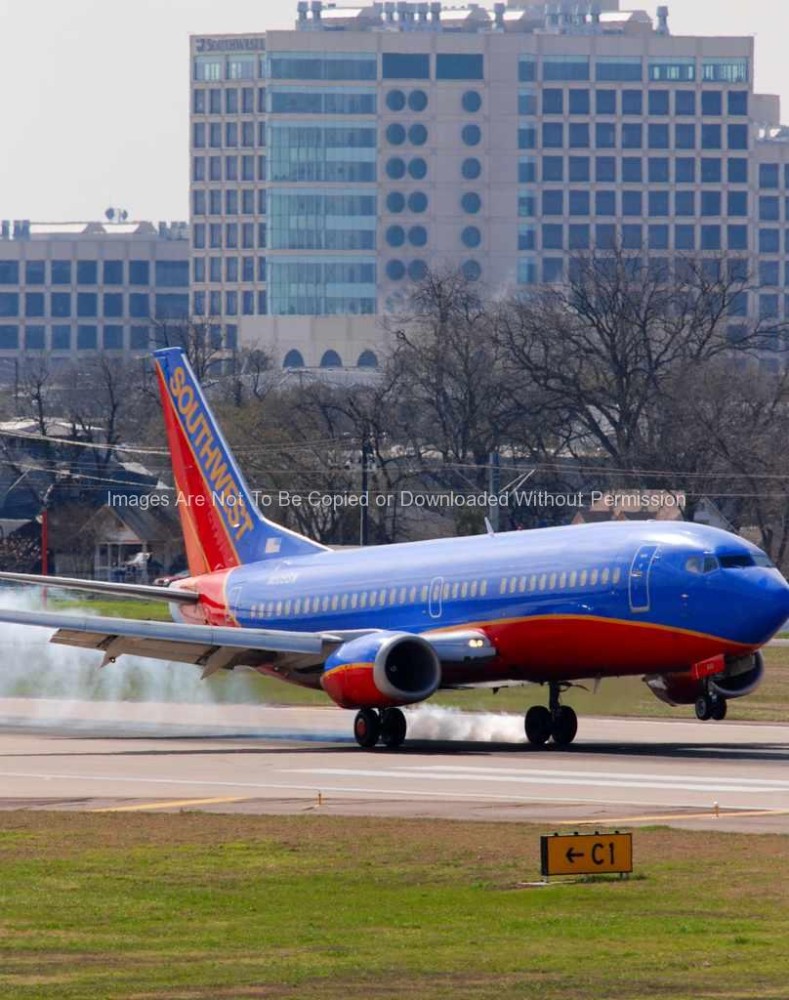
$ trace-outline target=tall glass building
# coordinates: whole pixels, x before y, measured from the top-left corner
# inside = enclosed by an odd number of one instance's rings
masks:
[[[731,326],[749,315],[789,318],[789,134],[780,127],[778,98],[754,94],[752,38],[673,37],[664,6],[654,21],[647,13],[619,11],[619,0],[514,0],[485,7],[447,8],[436,2],[386,2],[351,8],[301,0],[294,31],[191,39],[192,308],[247,346],[263,347],[284,367],[374,366],[385,346],[383,316],[394,312],[429,266],[453,265],[494,291],[563,280],[573,255],[618,244],[668,265],[680,256],[708,257],[712,269],[724,254],[731,272],[752,274],[755,287],[736,304]]]

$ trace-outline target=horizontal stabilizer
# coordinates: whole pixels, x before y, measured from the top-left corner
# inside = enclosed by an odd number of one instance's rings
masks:
[[[30,574],[0,572],[0,582],[17,583],[65,589],[80,590],[84,592],[112,596],[164,601],[169,603],[194,604],[199,600],[199,595],[194,592],[165,587],[98,581],[91,581],[71,578]]]

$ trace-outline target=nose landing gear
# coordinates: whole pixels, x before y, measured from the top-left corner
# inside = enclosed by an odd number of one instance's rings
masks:
[[[399,708],[384,709],[380,713],[374,709],[366,708],[360,710],[357,714],[354,721],[354,736],[359,746],[365,749],[372,749],[380,742],[389,749],[398,749],[406,739],[407,725],[405,715]]]
[[[556,746],[568,746],[576,737],[578,725],[577,715],[571,707],[560,705],[560,695],[565,686],[557,682],[551,682],[549,686],[550,695],[548,708],[541,706],[534,706],[528,710],[525,719],[525,730],[527,739],[532,745],[542,746],[552,739]]]

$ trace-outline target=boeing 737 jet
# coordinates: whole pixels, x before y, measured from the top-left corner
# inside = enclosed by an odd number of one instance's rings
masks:
[[[401,708],[425,701],[440,690],[533,683],[547,687],[547,705],[531,707],[525,715],[525,734],[530,744],[568,746],[577,734],[577,714],[561,700],[568,688],[581,681],[641,674],[657,697],[671,704],[694,705],[698,718],[723,720],[729,700],[751,694],[763,677],[762,647],[789,618],[789,586],[761,549],[730,533],[694,524],[650,521],[573,526],[335,551],[274,523],[260,513],[181,349],[166,349],[154,353],[190,575],[167,588],[4,573],[0,579],[167,601],[173,623],[69,615],[61,612],[0,610],[0,620],[56,629],[52,642],[99,651],[104,665],[129,654],[197,665],[205,677],[241,666],[325,693],[339,706],[357,710],[353,732],[360,747],[399,747],[406,739],[407,721]]]

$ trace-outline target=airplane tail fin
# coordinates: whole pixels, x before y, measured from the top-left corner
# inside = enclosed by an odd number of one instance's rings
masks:
[[[305,537],[273,523],[261,515],[183,351],[179,347],[154,351],[168,442],[175,480],[177,509],[180,515],[190,574],[197,575],[260,560],[299,556],[325,551],[325,547]]]

